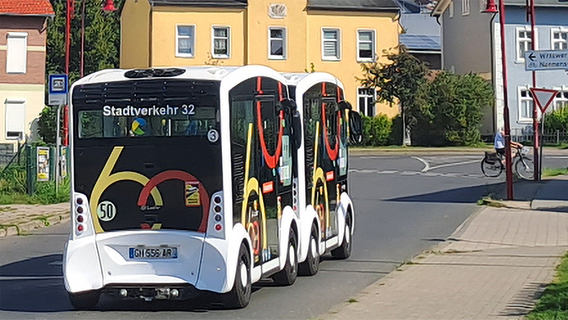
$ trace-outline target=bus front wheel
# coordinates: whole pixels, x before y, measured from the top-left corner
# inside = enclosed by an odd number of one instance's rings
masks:
[[[346,259],[350,256],[352,248],[351,222],[350,219],[347,219],[345,228],[345,232],[343,241],[341,245],[337,248],[331,251],[331,254],[334,258],[339,259]]]
[[[318,272],[320,259],[318,252],[317,241],[318,230],[316,225],[313,225],[312,228],[309,242],[308,253],[306,261],[302,262],[299,267],[299,271],[301,275],[309,276],[313,276]]]
[[[239,252],[233,289],[227,294],[227,301],[226,306],[234,309],[246,307],[250,301],[252,289],[251,276],[251,270],[250,255],[244,243],[240,247]]]
[[[76,293],[68,293],[70,302],[75,309],[80,310],[84,310],[93,309],[97,304],[99,300],[101,292],[98,290],[91,291]]]
[[[290,230],[286,262],[284,268],[273,276],[274,283],[278,285],[282,285],[286,286],[294,284],[296,280],[298,273],[297,245],[296,235],[293,229]]]

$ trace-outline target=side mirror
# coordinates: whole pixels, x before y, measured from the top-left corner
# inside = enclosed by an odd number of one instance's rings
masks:
[[[338,109],[341,110],[352,110],[352,107],[350,103],[346,101],[342,101],[338,103]]]
[[[354,144],[361,144],[363,139],[363,131],[362,120],[361,116],[358,112],[354,111],[349,111],[349,115],[350,141]]]
[[[280,105],[279,108],[280,110],[284,110],[285,112],[289,112],[290,114],[294,114],[294,110],[295,112],[297,109],[297,105],[295,101],[290,99],[285,99],[280,101]]]
[[[300,115],[298,111],[294,110],[292,114],[292,135],[293,139],[296,149],[299,149],[302,143],[302,123]]]

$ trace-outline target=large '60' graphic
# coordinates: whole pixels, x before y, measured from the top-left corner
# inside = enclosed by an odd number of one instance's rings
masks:
[[[105,232],[99,221],[99,217],[96,212],[102,195],[107,188],[113,184],[120,181],[132,181],[137,182],[143,186],[137,201],[139,207],[146,206],[149,197],[151,194],[156,206],[161,207],[164,205],[162,197],[157,187],[161,183],[168,180],[178,180],[199,185],[200,200],[203,213],[201,223],[198,232],[206,232],[207,220],[209,212],[209,195],[201,183],[192,175],[184,171],[178,170],[170,170],[159,173],[150,179],[142,174],[131,171],[124,171],[111,173],[117,162],[124,148],[123,146],[116,146],[113,149],[94,186],[91,196],[90,207],[95,229],[97,233]]]

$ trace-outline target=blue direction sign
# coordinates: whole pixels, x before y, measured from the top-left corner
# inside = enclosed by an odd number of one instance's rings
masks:
[[[525,51],[525,71],[548,70],[568,70],[568,50],[544,50],[540,51]]]
[[[65,74],[61,75],[49,75],[49,86],[48,105],[67,105],[68,85],[68,76]]]

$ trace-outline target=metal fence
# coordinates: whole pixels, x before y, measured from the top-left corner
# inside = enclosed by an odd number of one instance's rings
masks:
[[[33,194],[38,183],[54,181],[59,177],[58,181],[66,177],[68,172],[69,156],[68,147],[61,147],[59,153],[59,167],[57,163],[56,150],[56,146],[34,146],[25,144],[20,146],[19,145],[17,150],[9,155],[2,156],[1,149],[0,153],[0,180],[7,179],[11,172],[15,170],[21,172],[25,172],[26,189],[28,194]]]
[[[562,143],[568,143],[568,132],[557,130],[552,131],[550,130],[545,130],[545,132],[540,134],[540,140],[542,144],[547,145],[558,145]],[[514,141],[524,143],[533,143],[534,137],[532,130],[516,128],[511,128],[511,139]]]

